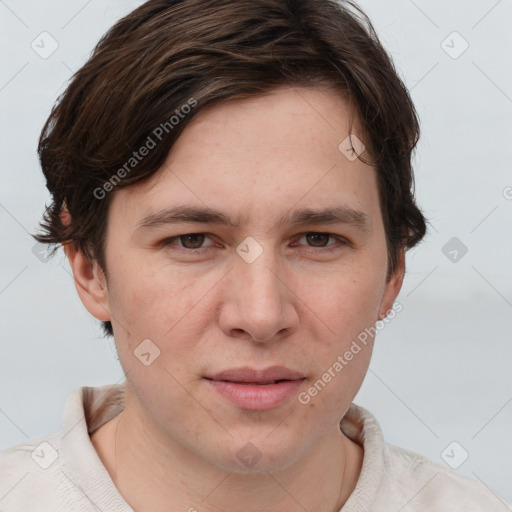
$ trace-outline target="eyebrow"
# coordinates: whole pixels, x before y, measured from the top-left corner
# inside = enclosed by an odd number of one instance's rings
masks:
[[[370,232],[370,218],[366,213],[346,206],[340,206],[315,210],[308,208],[296,210],[291,214],[287,212],[277,223],[278,228],[287,225],[292,226],[330,224],[343,224],[355,227],[364,232]],[[180,223],[216,224],[236,228],[240,228],[240,223],[233,221],[226,213],[207,207],[199,207],[182,205],[168,208],[148,215],[138,222],[136,229],[158,227],[164,225]]]

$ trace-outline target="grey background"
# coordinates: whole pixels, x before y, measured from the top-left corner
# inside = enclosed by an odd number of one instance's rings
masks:
[[[432,226],[424,242],[407,254],[407,275],[399,299],[404,309],[379,333],[370,370],[355,402],[369,409],[378,418],[387,441],[446,464],[441,454],[450,443],[457,442],[449,460],[453,464],[467,451],[469,458],[455,470],[483,482],[512,503],[512,378],[511,374],[512,252],[512,77],[510,51],[512,44],[512,1],[394,0],[383,2],[365,0],[359,3],[367,12],[411,92],[422,122],[422,135],[415,161],[417,199]],[[35,151],[39,133],[52,105],[72,73],[82,65],[100,36],[120,17],[141,3],[136,1],[64,0],[0,0],[0,220],[2,244],[0,274],[0,449],[59,430],[66,396],[76,386],[115,383],[123,378],[112,341],[102,339],[98,323],[82,308],[62,253],[49,262],[35,256],[29,232],[33,232],[49,199]],[[30,45],[40,43],[44,30],[59,44],[54,54],[43,59]],[[46,38],[46,51],[52,42]]]

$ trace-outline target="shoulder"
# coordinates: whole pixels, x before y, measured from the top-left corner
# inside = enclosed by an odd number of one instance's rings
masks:
[[[36,468],[43,469],[49,469],[58,458],[60,445],[60,437],[58,432],[51,434],[12,446],[0,452],[0,475],[10,474],[14,472],[28,471],[29,472]],[[0,482],[0,490],[5,486],[5,481],[3,478]]]
[[[0,452],[0,512],[18,512],[32,510],[44,511],[49,510],[63,510],[64,505],[73,503],[73,498],[69,492],[73,485],[70,479],[66,477],[66,468],[60,453],[60,432],[52,434],[22,443],[13,446]]]
[[[360,476],[355,488],[342,512],[358,512],[362,510],[373,510],[381,512],[395,512],[399,510],[410,512],[486,512],[493,510],[512,511],[511,507],[504,502],[498,494],[481,481],[463,476],[446,466],[417,453],[385,442],[381,428],[375,417],[365,408],[352,404],[341,423],[342,431],[353,440],[364,447],[364,455]]]
[[[91,432],[119,413],[123,406],[124,385],[107,385],[105,386],[75,388],[68,396],[63,416],[62,429],[54,433],[18,444],[0,452],[0,512],[23,512],[36,510],[40,512],[83,512],[93,510],[131,510],[118,493],[90,440]],[[101,508],[95,503],[102,503]]]
[[[496,493],[480,481],[459,474],[449,468],[431,460],[424,456],[388,443],[384,443],[384,457],[388,473],[392,480],[391,484],[404,501],[403,506],[407,504],[407,510],[411,512],[420,512],[433,510],[440,511],[450,511],[481,512],[498,509],[506,510],[507,506]]]

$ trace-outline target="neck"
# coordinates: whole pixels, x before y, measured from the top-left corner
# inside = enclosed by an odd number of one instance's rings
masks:
[[[239,508],[241,503],[246,512],[257,512],[264,510],[271,512],[302,512],[307,509],[322,512],[335,512],[339,511],[355,487],[361,469],[363,449],[344,435],[337,426],[302,458],[283,470],[275,472],[234,473],[210,464],[191,453],[178,443],[169,442],[153,425],[140,421],[140,414],[134,414],[127,403],[125,410],[93,434],[91,440],[118,490],[135,511],[170,512],[217,512]]]

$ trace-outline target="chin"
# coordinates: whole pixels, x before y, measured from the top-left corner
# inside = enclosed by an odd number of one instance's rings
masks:
[[[284,470],[295,462],[299,456],[299,452],[298,447],[291,446],[281,443],[277,446],[267,441],[267,443],[264,438],[259,441],[253,441],[240,440],[236,443],[237,447],[234,451],[230,452],[224,463],[224,469],[237,474],[255,475],[258,474],[275,473]],[[220,459],[216,459],[218,464]]]

